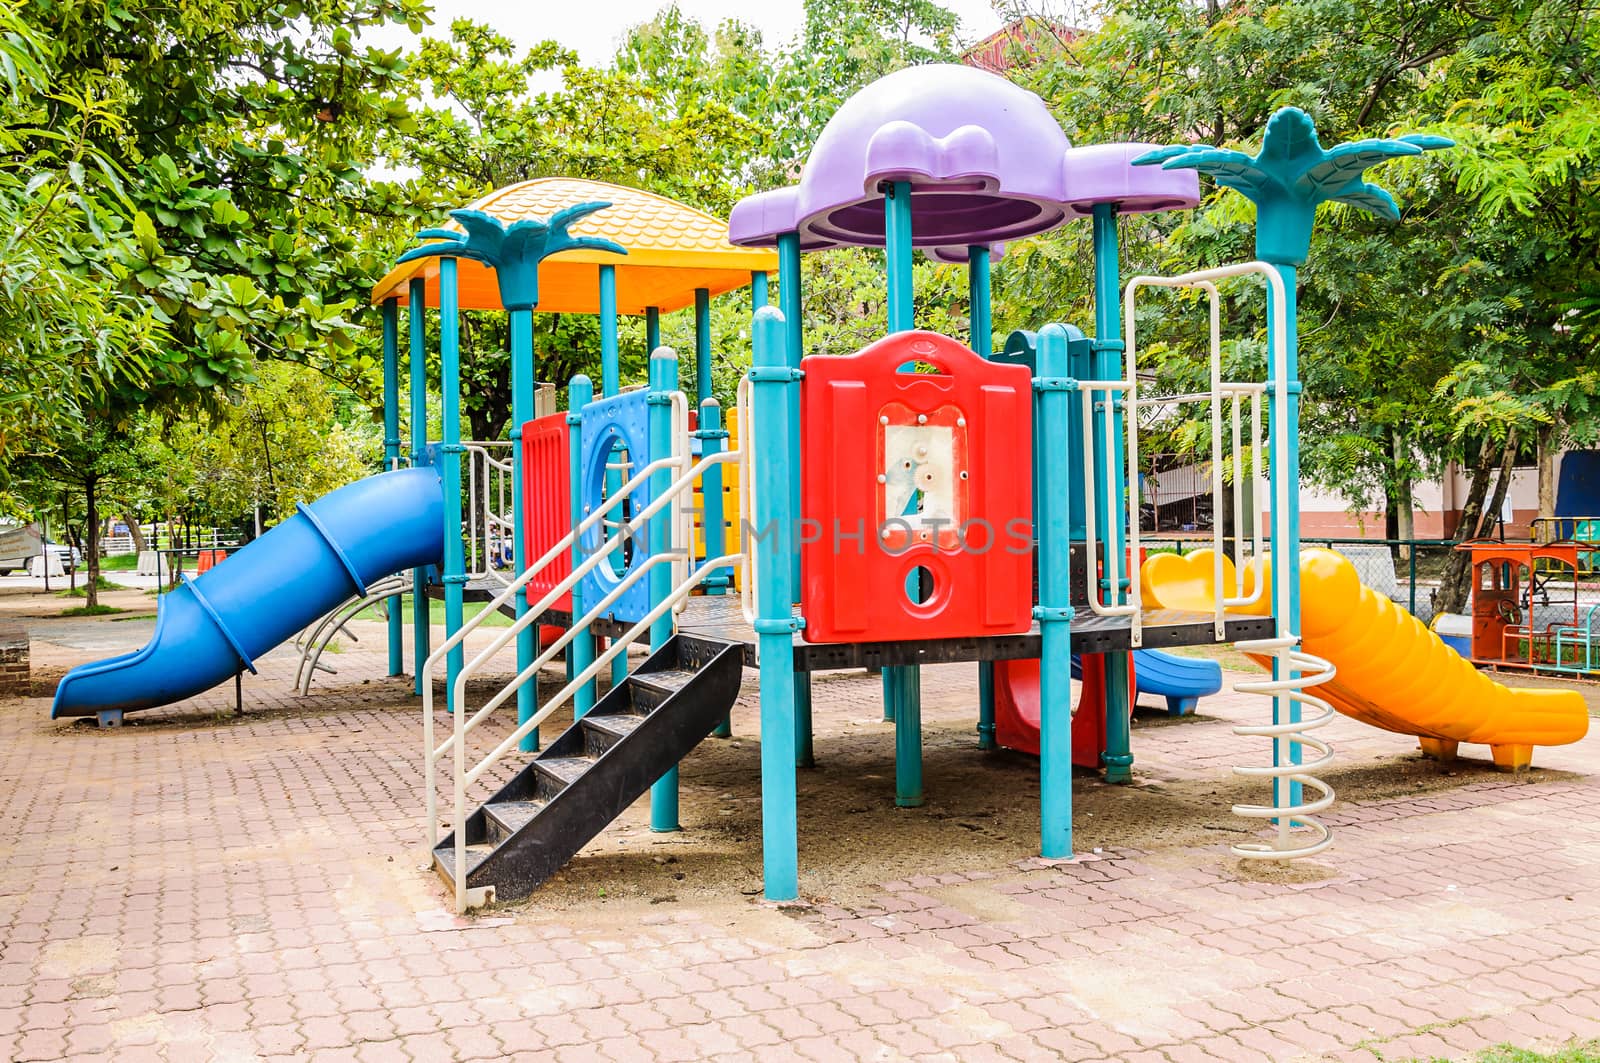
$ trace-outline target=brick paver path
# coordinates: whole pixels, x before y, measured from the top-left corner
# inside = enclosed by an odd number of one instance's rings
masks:
[[[1536,755],[1544,771],[1528,782],[1476,772],[1453,790],[1336,805],[1337,846],[1322,859],[1332,877],[1284,885],[1241,877],[1225,842],[1181,853],[1111,850],[1072,866],[1036,867],[1019,837],[1014,862],[942,876],[936,851],[924,876],[884,884],[866,904],[775,909],[738,893],[606,919],[526,904],[459,921],[445,911],[444,886],[421,869],[420,722],[372,654],[343,653],[339,673],[309,702],[287,694],[292,659],[275,654],[250,684],[246,718],[179,716],[161,724],[105,733],[49,723],[44,699],[0,701],[0,1059],[684,1059],[1388,1059],[1462,1057],[1499,1042],[1542,1047],[1600,1035],[1600,739]],[[1226,720],[1260,717],[1260,704],[1228,695],[1206,703],[1212,719],[1139,731],[1140,765],[1221,777],[1240,756]],[[971,727],[959,706],[971,688],[970,666],[925,670],[929,731]],[[1408,755],[1410,742],[1341,720],[1327,733],[1354,762]],[[819,686],[818,731],[832,727],[842,702],[870,700],[876,679]],[[759,838],[749,838],[742,861],[759,867]],[[232,696],[226,689],[199,703],[220,710]],[[735,723],[748,735],[754,714],[742,707]]]

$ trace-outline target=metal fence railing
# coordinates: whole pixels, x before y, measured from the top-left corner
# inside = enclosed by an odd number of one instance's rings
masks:
[[[1364,585],[1391,598],[1426,623],[1435,614],[1434,594],[1455,542],[1441,539],[1382,539],[1304,536],[1301,545],[1326,547],[1345,555],[1356,569]],[[1142,540],[1149,553],[1165,550],[1182,554],[1211,545],[1210,537],[1153,537]],[[1225,549],[1232,551],[1232,542],[1225,539]]]

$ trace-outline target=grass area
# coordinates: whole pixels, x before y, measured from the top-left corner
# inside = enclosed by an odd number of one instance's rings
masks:
[[[133,553],[109,556],[101,558],[99,567],[103,571],[136,571],[138,560],[138,555]]]
[[[113,622],[146,620],[152,620],[157,619],[157,614],[153,613],[147,614],[138,613],[130,615],[122,616],[117,616]]]
[[[1600,1063],[1600,1041],[1587,1041],[1566,1046],[1552,1053],[1546,1053],[1503,1045],[1484,1051],[1477,1056],[1478,1063]]]
[[[58,597],[85,597],[87,592],[86,580],[76,587],[56,592]],[[101,575],[96,582],[96,587],[101,591],[112,591],[126,589],[121,585],[113,582]]]
[[[97,616],[120,613],[125,611],[117,607],[106,605],[90,606],[86,605],[64,609],[60,615],[64,617],[74,617]]]
[[[445,622],[444,602],[434,599],[428,600],[430,626],[443,626]],[[401,614],[403,623],[409,625],[413,622],[412,595],[405,593],[402,597]],[[482,626],[487,627],[506,627],[511,625],[512,619],[497,613],[484,620]],[[368,608],[357,614],[355,618],[359,620],[382,621],[384,618],[377,608]],[[487,603],[477,603],[470,602],[464,604],[464,617],[469,619],[481,611]]]

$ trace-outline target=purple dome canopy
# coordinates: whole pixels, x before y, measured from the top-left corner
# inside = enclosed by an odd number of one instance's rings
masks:
[[[885,221],[880,182],[903,179],[912,185],[912,243],[921,248],[958,247],[1014,239],[1051,229],[1069,217],[1063,160],[1070,143],[1040,97],[996,75],[966,66],[940,64],[905,69],[879,79],[847,100],[829,121],[813,149],[797,186],[748,197],[735,206],[728,227],[734,244],[771,245],[780,233],[799,232],[803,249],[842,245],[883,246]]]

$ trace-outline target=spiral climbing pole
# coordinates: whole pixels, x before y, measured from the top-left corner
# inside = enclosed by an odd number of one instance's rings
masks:
[[[1236,775],[1273,780],[1272,805],[1236,804],[1231,809],[1236,816],[1270,821],[1276,829],[1270,840],[1247,842],[1231,847],[1234,854],[1247,859],[1288,861],[1312,856],[1332,845],[1332,830],[1315,816],[1330,806],[1336,797],[1332,787],[1312,773],[1325,767],[1334,759],[1331,744],[1307,732],[1326,726],[1335,717],[1332,705],[1307,691],[1334,678],[1333,663],[1299,649],[1297,636],[1287,635],[1238,643],[1236,648],[1251,655],[1272,658],[1276,663],[1273,677],[1238,681],[1234,688],[1237,692],[1264,695],[1299,708],[1286,713],[1289,718],[1273,724],[1236,726],[1234,733],[1241,736],[1271,738],[1273,745],[1273,764],[1264,766],[1235,766]],[[1317,756],[1312,761],[1303,760],[1306,748]],[[1307,801],[1304,795],[1312,790],[1318,795]]]

